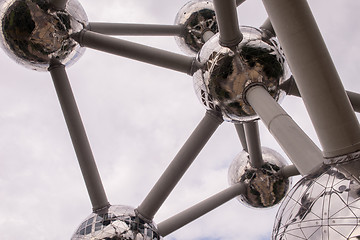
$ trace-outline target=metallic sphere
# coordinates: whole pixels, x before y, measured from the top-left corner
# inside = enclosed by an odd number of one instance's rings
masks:
[[[13,59],[20,64],[31,69],[41,71],[46,71],[52,58],[55,58],[63,64],[68,66],[72,64],[83,54],[84,48],[81,48],[79,44],[69,37],[70,35],[83,29],[87,22],[87,17],[83,9],[77,0],[69,0],[64,10],[56,10],[45,0],[5,0],[1,3],[0,18],[0,34],[1,44],[6,53]]]
[[[133,207],[123,206],[111,206],[107,209],[97,213],[93,213],[84,220],[71,238],[73,240],[158,240],[162,239],[159,235],[154,224],[147,223],[138,217],[135,213]]]
[[[175,22],[176,25],[182,25],[184,28],[182,35],[175,37],[176,42],[180,48],[183,52],[189,55],[195,56],[199,51],[205,43],[204,36],[205,32],[211,32],[214,34],[218,32],[218,25],[217,25],[214,7],[212,1],[197,0],[199,1],[191,1],[186,4],[181,8],[176,17]]]
[[[352,239],[350,240],[360,239],[360,223],[359,219],[360,213],[360,183],[350,174],[339,166],[324,166],[323,168],[314,173],[307,176],[302,179],[292,188],[287,196],[282,203],[277,214],[272,237],[273,240],[293,240],[297,239],[320,240],[339,240]]]
[[[290,73],[283,54],[275,38],[269,36],[258,29],[250,27],[240,27],[244,38],[234,49],[224,47],[219,44],[219,34],[216,35],[207,41],[199,53],[198,59],[204,67],[198,70],[194,75],[194,85],[197,96],[207,109],[214,109],[222,113],[224,120],[235,122],[244,122],[254,120],[258,118],[255,112],[246,102],[245,93],[249,86],[256,84],[263,85],[276,101],[280,101],[286,94],[280,87],[283,82],[288,79]]]
[[[244,194],[239,195],[236,199],[248,206],[256,208],[266,208],[274,206],[282,200],[286,194],[289,188],[290,180],[279,175],[277,173],[280,169],[286,165],[285,159],[278,153],[268,148],[262,147],[262,154],[264,162],[261,168],[257,169],[251,166],[249,159],[249,154],[245,151],[243,151],[235,158],[230,166],[228,173],[228,180],[230,185],[233,185],[237,183],[242,182],[247,184],[247,188]]]

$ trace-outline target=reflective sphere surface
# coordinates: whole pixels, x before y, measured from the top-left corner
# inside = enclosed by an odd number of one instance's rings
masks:
[[[285,96],[285,92],[279,88],[283,82],[291,76],[283,54],[275,38],[267,37],[270,36],[258,29],[250,27],[240,27],[244,38],[235,49],[232,50],[219,44],[219,34],[216,35],[207,41],[199,53],[198,60],[205,66],[194,74],[194,85],[197,96],[207,109],[214,109],[222,113],[224,120],[235,122],[251,121],[258,118],[254,110],[245,102],[245,90],[252,84],[259,84],[264,86],[276,101],[280,101]]]
[[[87,22],[87,17],[83,9],[77,0],[69,0],[64,10],[53,10],[47,0],[3,0],[1,4],[0,20],[0,34],[1,44],[6,53],[13,59],[20,64],[28,68],[40,71],[46,71],[49,66],[50,59],[54,58],[58,59],[61,63],[68,66],[74,63],[82,54],[84,50],[77,42],[70,38],[70,35],[83,29]]]
[[[198,0],[200,1],[191,1],[186,4],[181,8],[176,17],[175,22],[176,25],[184,25],[184,31],[182,36],[176,36],[175,38],[176,42],[180,48],[183,52],[189,55],[195,56],[203,46],[205,42],[203,39],[203,34],[207,31],[213,32],[214,34],[218,32],[218,25],[217,25],[215,13],[212,1]]]
[[[292,188],[280,207],[277,214],[273,232],[272,240],[293,240],[298,239],[321,240],[342,240],[349,239],[353,240],[360,239],[360,223],[359,219],[360,213],[360,183],[356,180],[344,170],[337,167],[332,167],[326,166],[315,173],[307,176],[302,179]]]
[[[74,240],[135,240],[157,240],[162,239],[157,232],[156,227],[152,224],[146,223],[138,217],[136,215],[133,208],[126,206],[112,206],[104,212],[98,213],[93,213],[84,220],[71,239]]]
[[[262,147],[262,154],[264,163],[260,169],[253,168],[249,161],[249,155],[247,152],[243,151],[235,158],[229,168],[228,175],[228,180],[230,185],[233,185],[237,183],[242,182],[247,184],[247,188],[245,193],[238,196],[237,199],[241,202],[248,206],[256,208],[265,208],[274,206],[282,200],[288,191],[290,183],[289,179],[278,175],[277,173],[286,163],[285,159],[278,153],[268,148]]]

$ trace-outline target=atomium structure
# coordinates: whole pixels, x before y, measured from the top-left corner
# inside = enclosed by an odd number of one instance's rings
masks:
[[[360,126],[354,112],[360,109],[360,98],[358,94],[345,91],[306,0],[289,1],[285,0],[262,0],[269,17],[260,27],[239,25],[237,9],[245,0],[194,0],[187,3],[178,11],[173,25],[91,22],[78,0],[2,0],[0,12],[0,35],[2,47],[8,56],[21,65],[33,70],[50,72],[84,180],[92,207],[92,213],[82,221],[74,231],[71,239],[160,240],[230,200],[236,198],[250,208],[265,209],[280,205],[274,224],[272,240],[313,239],[360,239]],[[124,205],[113,205],[109,203],[65,69],[76,63],[84,54],[85,47],[162,67],[192,76],[195,93],[206,110],[205,115],[183,146],[139,205],[135,208]],[[224,121],[234,125],[242,146],[239,153],[229,167],[228,176],[230,187],[159,223],[154,223],[154,217],[215,131]],[[319,139],[322,149],[315,144],[279,104],[286,95],[294,95],[302,98]],[[186,55],[179,54],[118,38],[116,35],[127,36],[174,36],[177,44]],[[280,154],[269,148],[261,147],[258,123],[261,119],[293,164],[289,166]],[[303,175],[302,179],[292,188],[290,176]]]

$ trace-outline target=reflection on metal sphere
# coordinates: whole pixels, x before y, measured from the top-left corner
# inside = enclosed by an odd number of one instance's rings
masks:
[[[199,1],[191,1],[184,5],[180,10],[177,15],[175,20],[175,24],[184,26],[184,30],[181,36],[176,36],[175,39],[178,45],[183,52],[189,55],[195,56],[203,46],[205,42],[202,35],[206,32],[211,32],[214,34],[218,32],[218,28],[214,9],[212,1],[197,0]]]
[[[278,153],[266,147],[262,147],[262,154],[264,162],[261,168],[257,169],[251,166],[249,160],[249,154],[245,151],[243,151],[235,158],[230,166],[228,173],[228,179],[230,186],[240,182],[243,182],[247,184],[247,188],[244,194],[239,195],[237,198],[241,202],[248,206],[258,208],[265,208],[274,206],[282,200],[288,191],[290,183],[289,179],[278,175],[277,172],[286,165],[285,159]]]
[[[360,239],[360,224],[359,220],[360,212],[360,183],[344,170],[336,166],[333,167],[325,166],[316,172],[305,177],[296,184],[282,203],[277,214],[273,232],[273,240],[292,240],[298,239],[321,240],[325,239],[330,240]]]
[[[205,66],[194,74],[194,84],[195,90],[201,102],[205,105],[207,109],[214,109],[222,113],[224,120],[235,122],[251,121],[258,118],[255,112],[250,106],[246,104],[245,96],[245,92],[248,87],[253,84],[259,84],[264,86],[276,101],[280,101],[286,93],[280,89],[280,85],[288,78],[290,73],[283,54],[275,38],[270,38],[260,30],[252,27],[240,27],[244,38],[235,49],[230,49],[219,44],[219,35],[217,34],[205,43],[198,56],[198,60]]]
[[[74,240],[119,240],[158,240],[162,239],[157,232],[155,225],[145,222],[136,215],[133,208],[126,206],[112,206],[105,210],[97,213],[93,213],[85,220],[81,224],[71,239]]]
[[[78,43],[71,39],[70,35],[83,29],[87,22],[87,17],[83,9],[77,0],[69,0],[64,10],[54,10],[46,0],[3,0],[0,15],[0,35],[2,46],[7,54],[18,63],[32,69],[40,71],[46,71],[49,66],[50,59],[54,58],[58,59],[61,63],[68,66],[74,63],[82,54],[84,49],[80,47]]]

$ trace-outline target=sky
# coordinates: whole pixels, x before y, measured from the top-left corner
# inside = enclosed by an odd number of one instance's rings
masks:
[[[191,77],[182,73],[87,49],[83,57],[67,70],[69,77],[107,195],[111,204],[138,206],[205,114],[205,110],[194,93]],[[0,59],[0,239],[57,240],[69,239],[78,226],[91,212],[91,206],[66,126],[49,73],[29,70],[15,63],[2,50]],[[227,173],[230,163],[242,149],[233,124],[224,122],[218,129],[156,215],[154,220],[158,223],[210,196],[228,187]],[[360,92],[360,86],[358,77],[360,60],[359,1],[349,0],[309,0],[310,5],[346,90]],[[246,239],[257,240],[270,239],[275,215],[278,207],[262,210],[247,208],[235,199],[164,238],[170,240],[231,240]],[[186,2],[178,0],[99,0],[81,1],[90,21],[136,23],[172,24],[178,11]],[[288,95],[281,105],[312,139],[321,148],[301,99]],[[267,17],[261,1],[249,0],[238,8],[239,24],[259,27]],[[181,53],[172,37],[126,37],[131,40],[171,51]],[[261,145],[274,149],[287,158],[274,139],[260,122]]]

